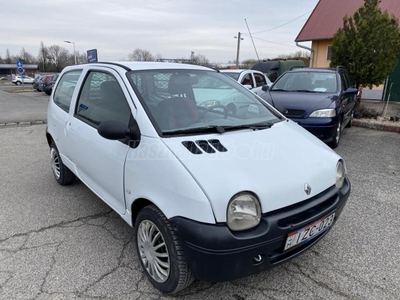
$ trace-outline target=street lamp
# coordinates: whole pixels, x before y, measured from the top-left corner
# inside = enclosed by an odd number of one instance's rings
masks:
[[[235,36],[233,37],[238,39],[237,48],[236,64],[237,69],[239,66],[239,57],[240,45],[240,41],[245,39],[241,38],[241,34],[242,33],[238,32],[238,36]]]
[[[71,41],[63,41],[70,44],[73,44],[74,53],[74,57],[75,65],[77,64],[77,60],[75,48],[75,42]]]

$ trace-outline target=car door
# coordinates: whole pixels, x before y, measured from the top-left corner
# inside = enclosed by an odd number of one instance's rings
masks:
[[[267,82],[264,74],[256,72],[252,72],[252,75],[254,79],[254,88],[251,90],[256,94],[263,93],[262,88],[265,85],[267,85]]]
[[[343,72],[339,73],[341,84],[341,109],[343,113],[343,127],[350,121],[352,110],[355,102],[355,96],[353,95],[345,95],[344,93],[350,86],[350,82],[349,82],[347,74]]]
[[[129,95],[123,83],[122,79],[116,71],[106,68],[96,68],[96,70],[89,70],[84,81],[75,105],[75,113],[71,116],[67,128],[69,140],[69,152],[79,177],[84,183],[117,212],[121,214],[125,214],[124,181],[124,166],[129,147],[123,140],[109,140],[100,136],[97,131],[98,125],[107,120],[117,120],[129,126],[132,116],[131,109],[128,103]]]

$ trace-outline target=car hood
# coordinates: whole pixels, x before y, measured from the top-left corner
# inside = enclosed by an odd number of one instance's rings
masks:
[[[253,192],[260,200],[263,213],[282,208],[307,199],[320,193],[336,183],[336,165],[340,157],[322,142],[295,123],[289,120],[275,124],[272,128],[255,131],[249,129],[226,132],[222,134],[213,134],[165,138],[163,142],[183,165],[202,189],[209,200],[214,212],[217,222],[225,222],[227,205],[230,199],[236,194],[243,191]],[[195,154],[184,146],[183,142],[192,142],[203,141],[207,144],[211,140],[217,140],[228,151],[218,150],[212,153]],[[311,193],[307,195],[304,188],[306,183],[311,186]]]
[[[271,104],[278,105],[282,107],[287,109],[302,110],[308,111],[310,113],[315,110],[328,108],[332,108],[331,105],[338,97],[334,94],[317,93],[301,92],[292,92],[270,91],[269,93],[265,93],[263,98]]]

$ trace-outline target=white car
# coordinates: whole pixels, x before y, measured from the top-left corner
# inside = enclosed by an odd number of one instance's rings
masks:
[[[267,85],[270,87],[272,83],[267,76],[263,73],[259,71],[254,70],[238,69],[227,69],[225,70],[220,70],[220,72],[224,73],[248,88],[256,94],[263,93],[262,88],[263,86]]]
[[[25,84],[32,84],[34,82],[34,78],[27,76],[26,75],[23,79],[22,76],[18,75],[17,74],[14,78],[13,76],[12,83],[14,83],[16,85],[20,85],[24,83]]]
[[[76,176],[134,228],[137,256],[149,281],[163,293],[175,293],[189,285],[195,278],[213,282],[231,280],[266,270],[297,256],[322,239],[337,221],[350,194],[350,185],[343,159],[317,138],[281,114],[243,86],[217,71],[199,66],[169,63],[131,62],[115,62],[80,65],[65,68],[57,80],[49,102],[46,136],[50,149],[51,168],[57,182],[62,185],[72,184]],[[240,108],[233,116],[223,104],[202,105],[217,95]]]

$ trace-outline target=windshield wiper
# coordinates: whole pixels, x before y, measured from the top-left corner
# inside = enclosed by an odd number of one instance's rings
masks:
[[[280,89],[271,89],[271,91],[284,91],[285,92],[290,90]]]
[[[292,92],[303,92],[314,93],[317,91],[309,90],[292,90]]]
[[[224,133],[225,131],[224,126],[219,126],[211,125],[210,126],[191,128],[182,129],[171,131],[163,132],[163,134],[168,135],[176,135],[188,133]]]
[[[178,135],[188,133],[217,133],[221,134],[227,131],[234,130],[246,129],[259,130],[271,128],[274,124],[273,122],[261,122],[263,123],[248,124],[233,126],[227,125],[223,126],[219,125],[213,125],[202,127],[193,128],[189,128],[172,131],[167,132],[163,132],[163,134],[168,135]]]
[[[271,128],[274,124],[273,122],[261,122],[263,123],[248,124],[233,126],[224,126],[222,127],[226,130],[224,131],[243,129],[247,129],[258,130],[267,129]]]

